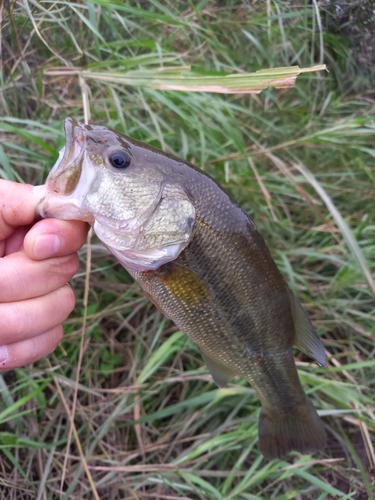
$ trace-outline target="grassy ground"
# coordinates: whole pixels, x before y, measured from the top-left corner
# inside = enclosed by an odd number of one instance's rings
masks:
[[[83,268],[73,281],[78,305],[66,324],[64,342],[50,358],[0,377],[0,491],[6,499],[205,499],[240,500],[267,499],[373,499],[374,476],[375,340],[374,276],[375,262],[375,146],[375,93],[371,69],[358,65],[339,24],[331,29],[334,16],[328,2],[179,1],[60,1],[13,0],[1,4],[0,177],[41,184],[63,144],[62,121],[68,115],[82,120],[86,108],[94,122],[106,124],[141,140],[187,158],[221,182],[255,220],[282,272],[309,312],[329,355],[328,369],[321,369],[296,352],[300,378],[326,424],[329,440],[326,452],[312,457],[293,454],[286,460],[264,461],[257,446],[257,422],[260,405],[253,390],[242,379],[221,390],[213,384],[196,347],[149,303],[127,274],[94,238],[91,243],[90,273],[86,274],[87,246],[80,253]],[[300,75],[293,90],[267,90],[258,96],[191,93],[140,88],[92,79],[80,82],[76,76],[49,75],[44,71],[58,66],[110,72],[190,65],[202,71],[239,72],[288,65],[306,66],[326,62],[330,73]]]

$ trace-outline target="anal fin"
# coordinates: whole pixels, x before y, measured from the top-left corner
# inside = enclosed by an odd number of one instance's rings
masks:
[[[298,298],[290,291],[290,299],[295,331],[294,345],[298,347],[302,352],[314,359],[322,366],[326,366],[326,359],[324,346],[309,318],[307,313],[303,308]]]
[[[212,376],[215,383],[220,387],[225,387],[237,374],[222,364],[213,359],[209,356],[201,351],[203,359],[206,364],[208,369]]]

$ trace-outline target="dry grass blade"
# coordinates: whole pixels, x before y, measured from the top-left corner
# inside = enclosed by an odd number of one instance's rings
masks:
[[[289,67],[260,70],[254,73],[228,74],[224,76],[203,76],[189,71],[185,68],[181,69],[169,68],[160,68],[156,70],[120,72],[101,72],[97,71],[57,69],[44,71],[45,76],[57,76],[80,75],[86,79],[132,86],[139,88],[143,87],[164,90],[172,90],[192,92],[204,92],[230,94],[258,94],[267,87],[280,88],[294,88],[296,78],[303,73],[322,71],[326,70],[325,64],[307,68]]]
[[[269,208],[272,215],[274,221],[278,221],[274,210],[272,205],[270,193],[269,192],[265,186],[253,160],[251,157],[248,157],[248,161],[261,188],[262,192],[263,193],[267,204]]]

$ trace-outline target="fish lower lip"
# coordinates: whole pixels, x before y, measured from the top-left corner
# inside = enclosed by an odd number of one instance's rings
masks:
[[[78,208],[73,203],[61,205],[52,205],[46,201],[38,210],[39,215],[45,219],[51,218],[55,218],[65,220],[78,220],[82,221],[87,222],[92,225],[94,224],[95,220],[92,214],[85,214],[84,212],[80,212]]]
[[[79,220],[87,222],[91,224],[95,222],[93,214],[79,207],[79,206],[75,200],[58,197],[48,197],[48,195],[41,199],[36,208],[37,214],[44,218],[56,218],[64,220]]]

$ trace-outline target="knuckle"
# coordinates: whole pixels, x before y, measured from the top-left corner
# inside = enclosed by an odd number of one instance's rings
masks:
[[[74,253],[64,257],[60,257],[50,262],[50,272],[56,274],[60,276],[63,281],[68,281],[75,275],[79,268],[79,263],[78,254]]]
[[[61,341],[63,336],[63,329],[62,325],[58,325],[53,328],[47,332],[33,339],[36,348],[33,353],[33,359],[36,360],[48,355],[52,353],[57,347]]]
[[[59,325],[53,329],[52,334],[51,344],[48,353],[50,353],[54,351],[60,343],[62,341],[64,332],[63,329],[62,325]]]
[[[56,348],[58,344],[62,341],[64,335],[64,331],[62,325],[58,325],[58,327],[56,329],[56,338],[55,342],[56,342],[55,348]]]
[[[77,252],[73,254],[71,254],[71,261],[72,273],[72,277],[76,274],[79,269],[80,265],[80,264]]]
[[[75,297],[74,293],[72,289],[69,285],[65,285],[62,288],[64,300],[64,307],[69,315],[71,311],[72,312],[75,306]]]

